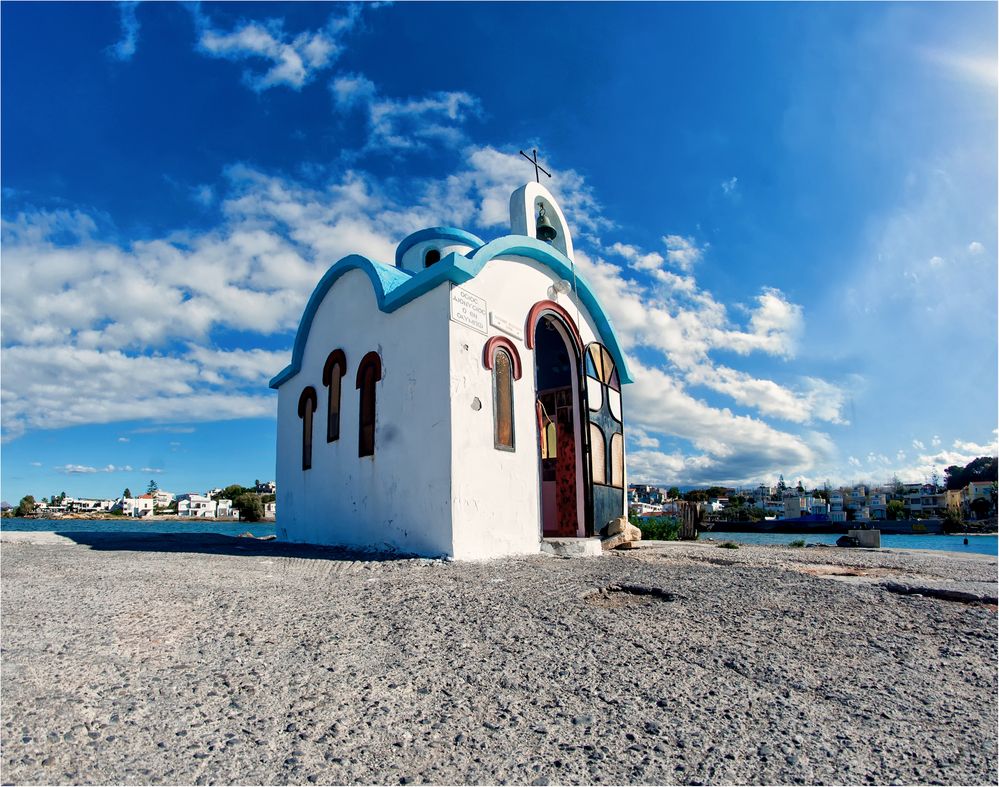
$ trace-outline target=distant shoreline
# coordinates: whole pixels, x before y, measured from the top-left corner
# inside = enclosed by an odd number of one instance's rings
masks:
[[[97,512],[93,513],[81,513],[45,516],[14,517],[6,516],[2,518],[6,520],[35,521],[117,521],[133,523],[174,521],[183,522],[194,522],[201,521],[208,522],[241,523],[258,525],[275,524],[276,520],[272,519],[263,519],[253,522],[246,520],[210,517],[181,517],[175,514],[165,515],[161,514],[142,517],[133,517]]]

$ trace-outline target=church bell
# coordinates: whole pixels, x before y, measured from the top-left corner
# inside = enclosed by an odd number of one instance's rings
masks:
[[[538,202],[539,212],[536,229],[536,235],[538,239],[550,243],[557,237],[557,232],[546,215],[545,208],[543,203]]]

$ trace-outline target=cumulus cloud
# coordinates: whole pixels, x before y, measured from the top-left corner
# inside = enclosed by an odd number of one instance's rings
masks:
[[[411,179],[396,192],[360,170],[349,169],[321,185],[258,171],[244,164],[230,166],[213,193],[221,218],[215,229],[198,232],[181,231],[125,244],[102,239],[96,219],[80,211],[23,211],[4,222],[3,308],[2,421],[7,439],[28,430],[142,419],[155,424],[133,432],[193,430],[175,423],[273,416],[274,399],[265,382],[288,362],[288,350],[245,349],[217,343],[219,335],[280,336],[289,348],[304,304],[323,272],[340,257],[355,252],[390,263],[397,242],[416,228],[454,222],[485,233],[507,225],[510,192],[526,179],[520,158],[491,147],[466,146],[463,163],[453,175],[430,181]],[[700,287],[690,269],[708,248],[680,235],[665,235],[666,252],[645,250],[612,237],[613,229],[581,174],[552,167],[558,177],[552,188],[577,232],[577,271],[587,278],[610,313],[624,347],[644,358],[632,356],[636,383],[628,388],[629,471],[633,479],[675,483],[743,482],[784,472],[802,474],[834,453],[828,436],[815,430],[798,434],[772,426],[762,418],[778,418],[800,426],[842,422],[843,394],[833,383],[805,376],[782,385],[714,363],[715,350],[793,358],[803,322],[802,310],[777,289],[765,288],[733,312]],[[756,414],[746,415],[707,403],[695,393],[696,387],[717,392]],[[361,107],[378,95],[361,84],[342,89]],[[663,451],[665,437],[675,441]]]
[[[838,424],[847,424],[841,414],[845,401],[845,394],[842,389],[823,380],[811,377],[803,377],[801,390],[796,390],[782,386],[771,380],[755,378],[748,374],[727,367],[704,364],[693,367],[685,376],[688,383],[702,385],[731,397],[734,401],[747,406],[754,407],[762,414],[797,423],[810,423],[817,420]]]
[[[910,464],[894,467],[894,475],[904,482],[916,483],[929,481],[935,474],[941,474],[943,469],[952,465],[963,467],[980,456],[999,456],[999,430],[993,430],[991,438],[981,442],[959,439],[953,440],[950,448],[943,448],[941,439],[935,436],[931,446],[932,451],[922,453],[915,457]],[[913,446],[921,451],[925,451],[925,444],[914,439]],[[900,452],[899,463],[905,460],[904,452]]]
[[[119,2],[118,6],[120,18],[121,38],[107,50],[110,56],[121,61],[128,61],[133,57],[136,51],[140,26],[136,14],[138,2],[127,1]]]
[[[684,271],[690,271],[697,262],[702,258],[703,252],[692,238],[674,234],[663,236],[663,241],[667,250],[666,258],[670,264]]]
[[[713,407],[692,395],[681,381],[661,370],[632,362],[632,370],[635,381],[627,390],[630,423],[647,433],[661,433],[689,441],[695,451],[682,464],[682,473],[652,479],[644,472],[639,475],[646,480],[665,481],[678,475],[691,483],[742,483],[749,479],[772,476],[781,472],[798,473],[830,457],[831,445],[827,437],[818,433],[800,436],[776,429],[760,419],[732,413],[729,409]],[[629,452],[629,469],[633,476],[644,460],[649,470],[651,457],[641,458],[641,452]],[[677,453],[671,461],[674,465],[682,457]]]
[[[344,113],[359,109],[366,116],[368,138],[363,151],[409,151],[426,147],[430,142],[456,146],[464,140],[463,124],[470,118],[479,116],[481,109],[477,98],[463,91],[440,91],[413,98],[398,99],[380,95],[373,82],[360,75],[346,75],[335,78],[330,86],[336,109]]]
[[[109,464],[101,468],[76,464],[65,464],[65,465],[54,467],[54,471],[70,475],[104,473],[132,472],[132,467],[128,465],[120,466]]]
[[[979,255],[985,253],[985,248],[983,244],[977,241],[972,241],[968,246],[968,252],[974,255]]]
[[[207,56],[235,61],[250,61],[264,64],[262,69],[244,71],[243,78],[246,85],[258,93],[276,86],[285,86],[297,90],[312,80],[316,74],[330,67],[340,55],[344,47],[342,39],[356,24],[360,16],[362,5],[350,3],[342,16],[331,15],[325,27],[319,30],[290,34],[284,30],[284,20],[279,18],[263,22],[253,21],[242,21],[229,31],[218,30],[201,10],[194,10],[195,21],[198,29],[198,51]]]

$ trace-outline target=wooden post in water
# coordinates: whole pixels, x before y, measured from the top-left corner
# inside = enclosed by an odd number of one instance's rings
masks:
[[[696,540],[698,536],[700,520],[700,504],[685,501],[681,503],[681,527],[679,536],[681,540]]]

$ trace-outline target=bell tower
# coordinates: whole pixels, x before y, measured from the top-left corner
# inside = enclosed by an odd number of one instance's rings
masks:
[[[551,193],[539,182],[530,182],[513,192],[510,203],[511,219],[511,234],[524,235],[550,244],[571,260],[574,259],[572,238],[564,214]]]

